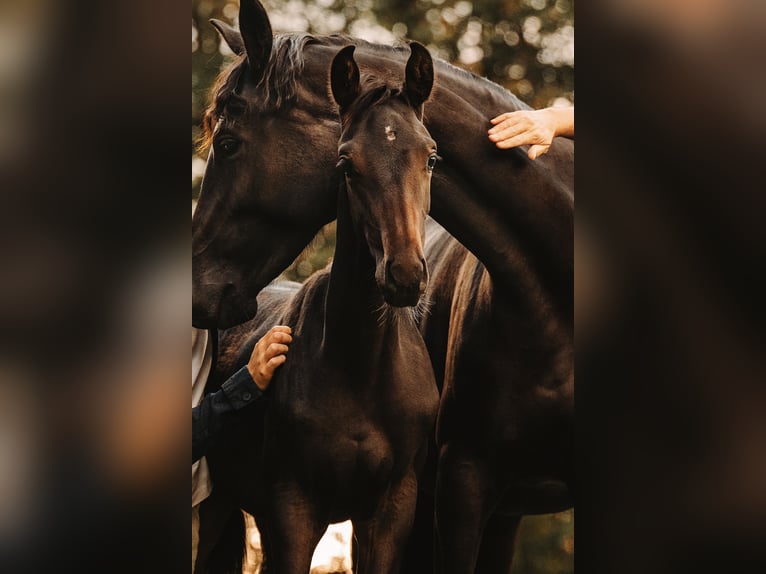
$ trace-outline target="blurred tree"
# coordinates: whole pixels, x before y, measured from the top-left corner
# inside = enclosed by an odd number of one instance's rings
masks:
[[[440,0],[380,0],[375,11],[381,23],[389,27],[399,36],[406,36],[425,44],[444,59],[484,76],[504,86],[531,105],[538,108],[550,105],[559,97],[573,101],[574,80],[573,25],[573,2],[569,0]]]
[[[201,117],[208,100],[208,93],[211,86],[224,64],[224,55],[219,46],[219,39],[215,30],[209,23],[209,19],[215,18],[231,22],[236,17],[238,5],[226,0],[192,0],[192,140],[192,146],[197,136]],[[226,7],[234,5],[234,13]]]

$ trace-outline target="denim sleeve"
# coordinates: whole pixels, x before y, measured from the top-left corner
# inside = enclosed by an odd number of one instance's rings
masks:
[[[204,456],[207,450],[215,441],[216,436],[236,417],[236,413],[243,408],[258,401],[263,397],[263,393],[254,382],[247,368],[243,367],[224,383],[219,390],[204,397],[198,406],[192,409],[192,464]]]

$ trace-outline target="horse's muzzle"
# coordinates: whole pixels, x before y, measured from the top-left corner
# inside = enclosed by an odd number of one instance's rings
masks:
[[[384,283],[381,288],[384,299],[390,305],[398,307],[416,306],[426,289],[428,281],[428,273],[426,263],[422,257],[418,258],[393,258],[386,263]]]
[[[244,298],[239,296],[231,283],[222,285],[206,285],[201,287],[193,286],[192,309],[192,323],[194,327],[208,329],[226,329],[243,323],[254,317],[258,310],[256,298]]]

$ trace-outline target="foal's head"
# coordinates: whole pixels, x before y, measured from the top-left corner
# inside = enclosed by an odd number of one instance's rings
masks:
[[[359,69],[353,57],[354,45],[343,48],[334,59],[331,68],[331,85],[333,97],[339,105],[342,131],[338,147],[339,167],[344,174],[352,220],[359,234],[363,234],[376,262],[376,281],[387,303],[399,307],[416,305],[426,288],[428,276],[423,250],[426,217],[430,207],[430,189],[431,175],[437,160],[436,145],[422,122],[423,104],[429,96],[433,85],[433,63],[428,50],[413,41],[402,88],[392,88],[371,79],[364,85],[360,84]]]

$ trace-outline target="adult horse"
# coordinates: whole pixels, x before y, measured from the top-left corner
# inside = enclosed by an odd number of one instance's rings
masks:
[[[531,162],[522,149],[499,151],[487,139],[488,118],[526,106],[501,87],[437,60],[438,82],[425,109],[425,126],[439,143],[443,161],[432,182],[432,214],[484,264],[473,271],[454,258],[450,267],[468,281],[483,285],[479,309],[465,296],[455,296],[455,280],[433,285],[434,312],[423,327],[439,384],[447,373],[464,381],[447,385],[440,416],[440,465],[450,480],[441,484],[439,512],[444,521],[466,517],[465,522],[441,528],[442,540],[459,538],[461,528],[467,543],[441,547],[447,569],[469,573],[480,554],[479,565],[510,560],[507,553],[521,513],[557,511],[567,504],[571,494],[573,246],[573,142],[556,138],[548,154]],[[230,326],[249,319],[257,310],[255,295],[293,260],[321,227],[335,216],[338,176],[326,167],[333,161],[340,129],[335,106],[327,99],[326,70],[338,48],[352,41],[357,47],[356,60],[383,80],[402,72],[407,51],[339,37],[284,35],[273,38],[267,15],[258,1],[243,0],[240,7],[240,33],[220,22],[215,25],[240,58],[221,76],[205,120],[206,132],[212,147],[193,227],[193,320],[198,327]],[[500,397],[487,421],[474,419],[492,396]],[[469,503],[451,507],[450,492],[470,493]],[[477,441],[470,449],[453,447],[455,436],[467,431],[463,443]],[[476,309],[483,317],[478,326],[466,321]],[[494,439],[484,444],[489,429],[496,429],[501,448]],[[467,401],[468,409],[460,410],[448,395]],[[481,484],[494,483],[484,496]],[[457,359],[447,366],[448,352]],[[513,516],[506,522],[499,511]],[[481,342],[480,332],[492,337]],[[467,338],[461,326],[470,328]]]
[[[433,63],[427,49],[413,43],[403,88],[392,88],[373,79],[360,86],[360,73],[353,57],[354,45],[340,51],[332,63],[331,90],[339,106],[343,127],[337,154],[344,179],[338,198],[336,254],[329,270],[313,275],[299,291],[273,291],[246,332],[240,329],[221,339],[222,352],[234,347],[240,354],[232,369],[244,364],[261,331],[276,323],[292,325],[295,338],[288,363],[276,374],[268,410],[263,451],[253,435],[240,431],[227,440],[225,448],[212,450],[208,457],[217,487],[229,492],[237,506],[255,515],[265,545],[267,571],[282,574],[307,574],[315,547],[329,523],[352,519],[357,542],[356,569],[359,573],[393,574],[398,572],[416,509],[418,475],[434,425],[439,399],[430,359],[412,312],[395,308],[417,306],[426,288],[428,275],[423,250],[426,217],[429,209],[431,176],[436,160],[436,147],[421,121],[423,103],[433,87]],[[250,333],[250,344],[240,344],[241,333]],[[199,557],[202,571],[207,557]]]

